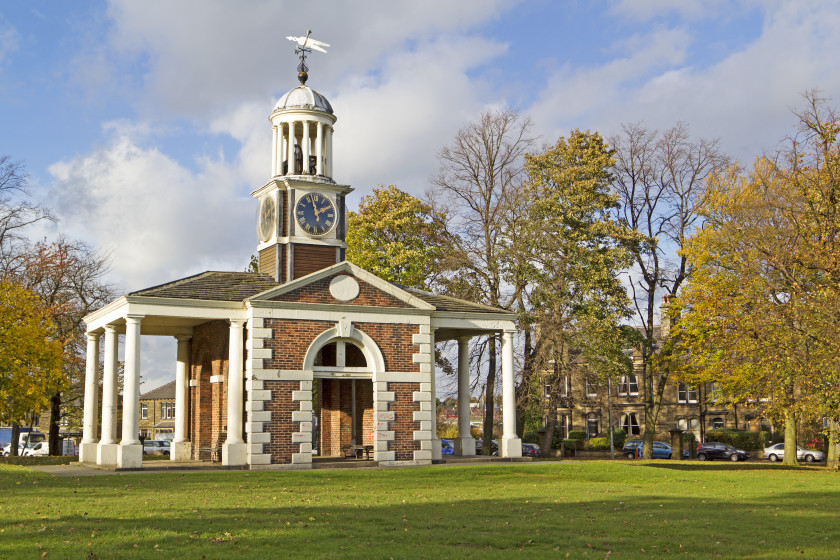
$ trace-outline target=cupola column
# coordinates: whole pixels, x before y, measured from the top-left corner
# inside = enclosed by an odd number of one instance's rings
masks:
[[[327,126],[325,139],[326,143],[326,150],[327,154],[326,159],[326,175],[331,178],[333,177],[332,156],[332,140],[333,126]]]
[[[295,171],[294,139],[295,133],[295,121],[289,121],[288,126],[289,126],[288,139],[288,164],[287,175],[293,175]]]
[[[272,152],[271,173],[271,177],[279,175],[278,159],[279,151],[283,148],[277,144],[282,143],[278,137],[279,133],[278,126],[272,126]]]
[[[308,120],[303,120],[302,143],[303,162],[302,167],[302,174],[309,174],[309,160],[311,148],[310,133],[310,124]]]
[[[316,174],[320,176],[324,175],[323,155],[324,133],[324,127],[322,122],[318,121],[316,131]]]

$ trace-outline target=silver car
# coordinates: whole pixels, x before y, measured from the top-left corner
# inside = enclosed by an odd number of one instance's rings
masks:
[[[147,440],[143,442],[143,455],[157,455],[170,456],[170,442],[166,440]]]
[[[797,445],[797,460],[806,462],[825,461],[825,455],[822,451],[807,449]],[[785,450],[785,443],[778,443],[764,449],[764,457],[773,462],[783,459]]]

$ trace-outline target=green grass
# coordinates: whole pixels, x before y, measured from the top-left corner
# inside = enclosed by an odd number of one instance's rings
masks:
[[[160,558],[203,559],[222,558],[507,558],[522,551],[537,558],[771,558],[836,559],[840,554],[840,475],[819,467],[787,468],[775,465],[654,461],[565,461],[477,466],[371,470],[128,474],[74,478],[54,477],[20,466],[0,466],[0,558]]]

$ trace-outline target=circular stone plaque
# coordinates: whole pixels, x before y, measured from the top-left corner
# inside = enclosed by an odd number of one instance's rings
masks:
[[[339,275],[331,280],[329,288],[331,295],[335,298],[341,301],[349,301],[357,297],[360,290],[358,282],[353,277],[345,275]]]

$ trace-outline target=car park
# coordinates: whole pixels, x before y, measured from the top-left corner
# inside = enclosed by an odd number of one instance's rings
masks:
[[[454,445],[452,441],[448,439],[441,439],[441,446],[443,455],[453,455],[455,450],[454,449]]]
[[[807,449],[797,445],[797,460],[807,462],[824,461],[826,457],[822,451]],[[763,456],[773,462],[779,461],[784,458],[785,447],[785,443],[778,443],[763,449]]]
[[[628,459],[632,459],[636,457],[636,448],[642,445],[642,440],[636,439],[629,439],[625,440],[622,451],[623,456]]]
[[[738,449],[724,443],[712,442],[708,442],[697,447],[697,459],[702,461],[718,459],[729,460],[735,462],[749,459],[749,455],[746,451]]]
[[[157,455],[170,456],[170,442],[165,440],[148,440],[143,442],[143,455]]]
[[[663,442],[655,441],[654,440],[652,448],[652,459],[670,459],[672,456],[672,447]],[[635,449],[637,459],[638,458],[642,458],[644,453],[644,445],[642,441]]]
[[[534,444],[526,443],[522,443],[522,456],[527,457],[538,458],[540,453],[540,449],[538,445]]]

